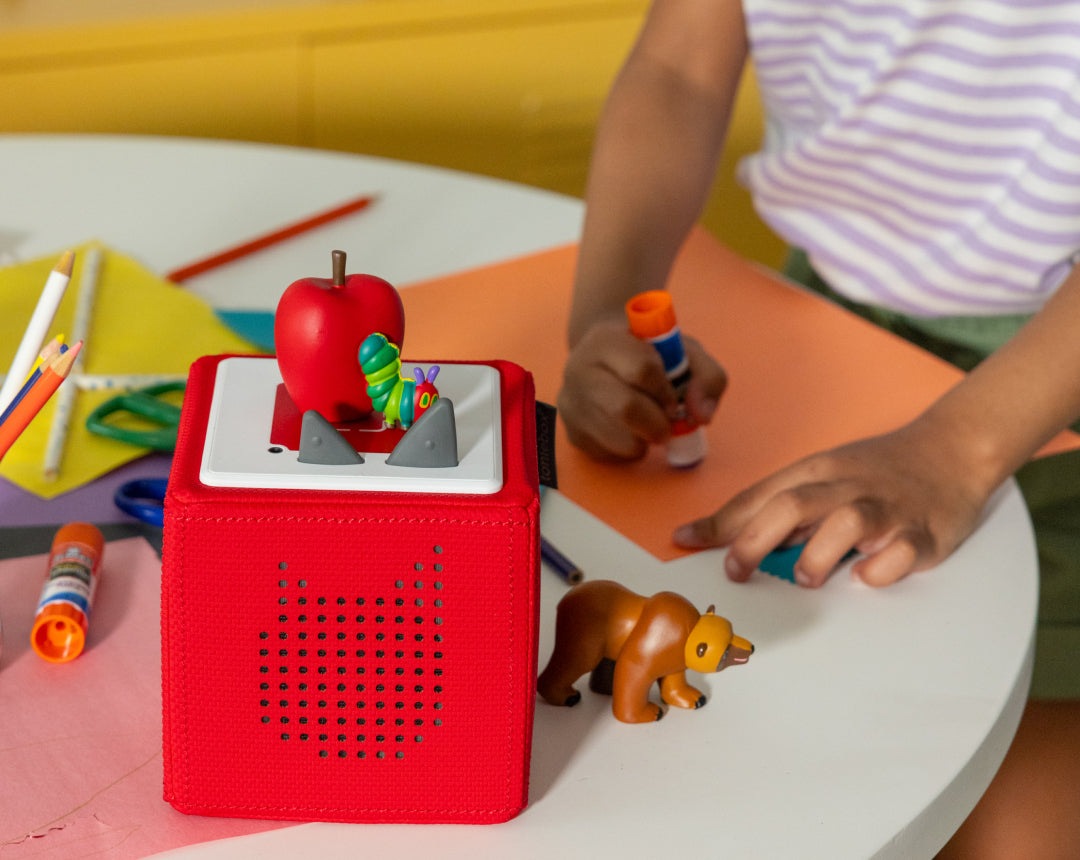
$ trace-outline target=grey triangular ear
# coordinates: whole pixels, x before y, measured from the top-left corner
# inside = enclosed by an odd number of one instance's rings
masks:
[[[343,465],[364,463],[364,459],[334,426],[316,410],[307,410],[302,416],[301,433],[298,456],[298,461],[302,463],[329,465]]]
[[[715,613],[715,605],[710,605],[706,611],[707,616],[708,615],[714,615]]]
[[[430,468],[455,467],[460,463],[458,454],[455,415],[452,401],[441,396],[416,420],[397,444],[386,460],[386,464],[393,466]]]

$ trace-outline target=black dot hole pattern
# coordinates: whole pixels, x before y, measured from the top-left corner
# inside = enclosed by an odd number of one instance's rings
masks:
[[[259,631],[257,691],[260,720],[283,743],[306,745],[322,761],[404,761],[410,749],[428,742],[443,724],[445,679],[440,662],[444,655],[444,550],[438,544],[431,549],[435,561],[416,561],[407,574],[389,583],[382,595],[321,594],[305,576],[290,577],[288,561],[277,564],[276,626]]]

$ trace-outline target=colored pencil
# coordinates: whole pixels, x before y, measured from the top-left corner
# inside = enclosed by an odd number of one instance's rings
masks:
[[[57,355],[41,366],[41,374],[30,390],[6,420],[0,426],[0,460],[4,457],[10,448],[69,374],[82,344],[78,342],[65,353]]]
[[[84,345],[77,355],[72,372],[80,372],[84,365],[86,348],[103,257],[102,250],[92,246],[87,252],[80,279],[71,339]],[[54,480],[58,477],[67,437],[77,389],[74,385],[68,385],[59,392],[46,445],[43,466],[43,475],[46,480]]]
[[[67,347],[63,343],[63,334],[49,342],[41,352],[23,386],[0,415],[0,425],[4,422],[40,376],[40,366],[58,353],[66,351]]]
[[[65,336],[61,334],[55,337],[43,348],[34,364],[31,374],[39,369],[42,364],[60,352],[66,351]]]
[[[541,536],[541,560],[547,564],[562,578],[571,585],[579,583],[585,578],[581,569],[545,538]]]
[[[66,251],[49,275],[43,289],[0,391],[0,408],[5,408],[13,399],[30,373],[37,355],[41,349],[50,326],[69,282],[74,262],[74,252]]]
[[[83,391],[112,390],[127,390],[186,380],[187,374],[83,374],[73,373],[71,377],[74,386]]]
[[[184,266],[167,273],[165,278],[175,283],[182,283],[191,278],[246,256],[350,214],[363,210],[372,204],[376,198],[372,196],[365,196],[353,200],[332,209],[317,214],[221,252],[205,259]]]

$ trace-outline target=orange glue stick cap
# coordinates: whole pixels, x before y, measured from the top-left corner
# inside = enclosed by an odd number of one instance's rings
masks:
[[[648,339],[660,337],[672,331],[677,325],[671,295],[663,290],[652,290],[637,294],[626,303],[625,308],[631,331],[637,338]]]
[[[49,662],[67,662],[74,659],[81,654],[85,646],[85,616],[80,612],[67,605],[58,605],[39,615],[35,621],[32,633],[32,645],[36,653]]]
[[[31,645],[36,653],[48,662],[68,662],[81,654],[85,646],[89,615],[104,549],[104,537],[97,528],[87,523],[72,523],[61,528],[54,538],[50,558],[50,568],[43,588],[31,634]]]

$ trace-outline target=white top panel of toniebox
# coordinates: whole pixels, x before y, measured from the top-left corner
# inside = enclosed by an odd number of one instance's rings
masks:
[[[500,382],[498,372],[488,365],[442,364],[437,380],[440,396],[453,402],[457,434],[459,466],[441,468],[417,468],[387,465],[385,453],[364,453],[365,463],[344,465],[299,463],[298,452],[276,446],[270,441],[277,389],[282,380],[276,359],[270,358],[233,357],[222,360],[218,365],[199,479],[208,486],[225,487],[368,491],[386,491],[408,493],[491,494],[503,487]],[[413,365],[403,361],[402,374],[411,379]]]

